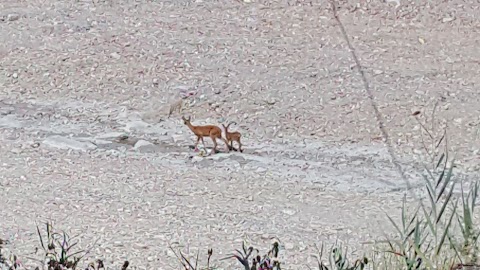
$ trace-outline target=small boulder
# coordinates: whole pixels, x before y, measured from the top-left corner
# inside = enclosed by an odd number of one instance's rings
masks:
[[[140,140],[136,142],[134,146],[135,149],[137,149],[144,146],[150,146],[154,145],[150,142],[145,140]]]
[[[16,13],[12,13],[7,15],[7,20],[10,21],[15,21],[19,19],[20,19],[20,15]]]

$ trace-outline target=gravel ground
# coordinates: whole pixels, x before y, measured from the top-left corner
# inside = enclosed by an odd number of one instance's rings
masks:
[[[138,269],[167,269],[177,264],[166,246],[173,240],[202,250],[213,246],[217,259],[240,245],[242,238],[267,248],[273,237],[280,237],[288,265],[309,263],[315,244],[343,239],[359,250],[364,242],[380,236],[390,228],[383,211],[398,215],[402,192],[406,186],[387,151],[372,105],[349,50],[327,2],[303,1],[156,1],[0,1],[0,76],[1,208],[0,237],[14,240],[13,249],[24,257],[38,246],[34,221],[53,220],[59,228],[80,233],[83,247],[100,239],[90,256],[103,258],[118,269],[125,259]],[[339,14],[363,67],[392,143],[393,149],[414,188],[420,187],[419,172],[422,144],[420,125],[411,114],[420,110],[419,120],[430,128],[433,123],[435,138],[440,137],[444,124],[448,123],[448,146],[458,155],[458,177],[467,180],[478,177],[480,140],[479,83],[480,8],[477,0],[438,2],[401,1],[395,8],[395,2],[369,1],[339,1]],[[188,147],[196,140],[176,112],[167,118],[170,105],[188,91],[196,94],[185,101],[190,104],[181,114],[192,116],[193,124],[237,122],[232,129],[242,131],[245,153],[220,153],[206,158],[200,157]],[[226,261],[224,267],[239,266],[233,261]],[[130,138],[119,141],[117,137],[125,135]]]

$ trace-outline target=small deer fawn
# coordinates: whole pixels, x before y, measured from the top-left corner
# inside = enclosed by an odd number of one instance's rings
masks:
[[[230,122],[226,127],[223,123],[222,126],[223,126],[225,130],[225,134],[227,142],[228,143],[230,143],[230,148],[233,149],[233,142],[235,141],[237,142],[239,146],[238,150],[241,152],[243,152],[242,148],[241,150],[242,145],[240,139],[241,141],[241,134],[238,132],[229,132],[228,129],[231,124],[236,124],[236,122]]]
[[[220,128],[216,126],[212,125],[199,126],[195,126],[191,124],[190,117],[186,118],[183,115],[182,118],[183,122],[184,120],[184,124],[188,126],[193,133],[197,136],[197,140],[195,144],[195,150],[198,150],[198,144],[201,139],[203,145],[205,145],[204,142],[203,137],[210,137],[212,140],[214,145],[213,150],[212,152],[216,152],[217,144],[217,139],[222,139],[225,143],[227,148],[227,152],[229,152],[229,149],[227,141],[222,137],[222,132]]]

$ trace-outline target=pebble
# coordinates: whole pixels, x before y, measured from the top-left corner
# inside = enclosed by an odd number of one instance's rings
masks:
[[[211,108],[214,109],[218,108],[222,105],[221,104],[217,102],[212,104],[211,103]]]
[[[116,247],[122,247],[125,245],[121,244],[123,243],[119,241],[115,241],[114,243],[113,241],[113,245]]]
[[[265,101],[267,105],[274,105],[277,101],[275,99],[271,98],[272,99],[269,99]]]
[[[12,153],[17,154],[21,153],[22,151],[22,149],[16,148],[15,148],[11,150]]]
[[[456,19],[452,17],[446,17],[442,19],[442,22],[445,23],[450,22]]]
[[[203,160],[204,158],[200,156],[193,156],[191,160],[193,163],[199,162]]]
[[[11,13],[13,14],[8,14],[7,16],[7,20],[10,21],[15,21],[19,19],[20,17],[20,15],[16,13]]]
[[[119,59],[121,58],[121,55],[117,54],[119,53],[114,52],[110,54],[111,57],[118,60]]]
[[[139,120],[140,121],[133,121],[126,124],[125,129],[126,130],[142,130],[147,128],[151,126],[147,123],[143,121]]]
[[[267,169],[262,167],[260,167],[256,169],[256,173],[262,173],[267,172]]]
[[[184,140],[184,136],[180,134],[175,134],[171,135],[172,138],[174,143],[177,143],[178,141],[182,141]]]
[[[291,209],[286,209],[282,210],[283,213],[291,216],[295,214],[296,212],[295,210]]]
[[[134,247],[138,249],[148,249],[148,246],[144,244],[140,243],[134,243]]]

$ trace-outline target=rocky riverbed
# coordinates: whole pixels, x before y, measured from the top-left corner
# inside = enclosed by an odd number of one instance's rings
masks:
[[[300,1],[145,1],[33,1],[24,2],[0,2],[0,34],[5,39],[0,45],[0,142],[1,238],[12,240],[12,249],[25,258],[38,245],[35,223],[51,220],[61,229],[80,234],[82,248],[99,240],[90,258],[104,258],[107,265],[118,267],[126,260],[139,269],[164,269],[177,263],[167,244],[177,242],[204,250],[213,246],[216,260],[239,246],[243,238],[265,248],[278,236],[289,266],[314,262],[315,244],[347,241],[355,250],[366,248],[363,243],[382,236],[390,227],[383,211],[397,216],[406,184],[402,179],[382,136],[376,116],[350,52],[327,3]],[[437,140],[447,122],[449,149],[457,153],[457,177],[467,182],[479,176],[479,49],[479,11],[475,1],[449,1],[432,5],[425,3],[372,1],[355,3],[340,1],[339,13],[364,68],[391,142],[393,152],[415,192],[422,197],[421,175],[423,143],[420,123],[425,124]],[[225,153],[223,143],[219,142],[220,153],[205,158],[190,149],[196,139],[180,118],[181,114],[191,116],[194,124],[217,124],[235,121],[231,129],[241,131],[245,151]],[[182,112],[168,117],[169,106],[189,92]],[[226,261],[224,265],[237,265],[235,261]]]

